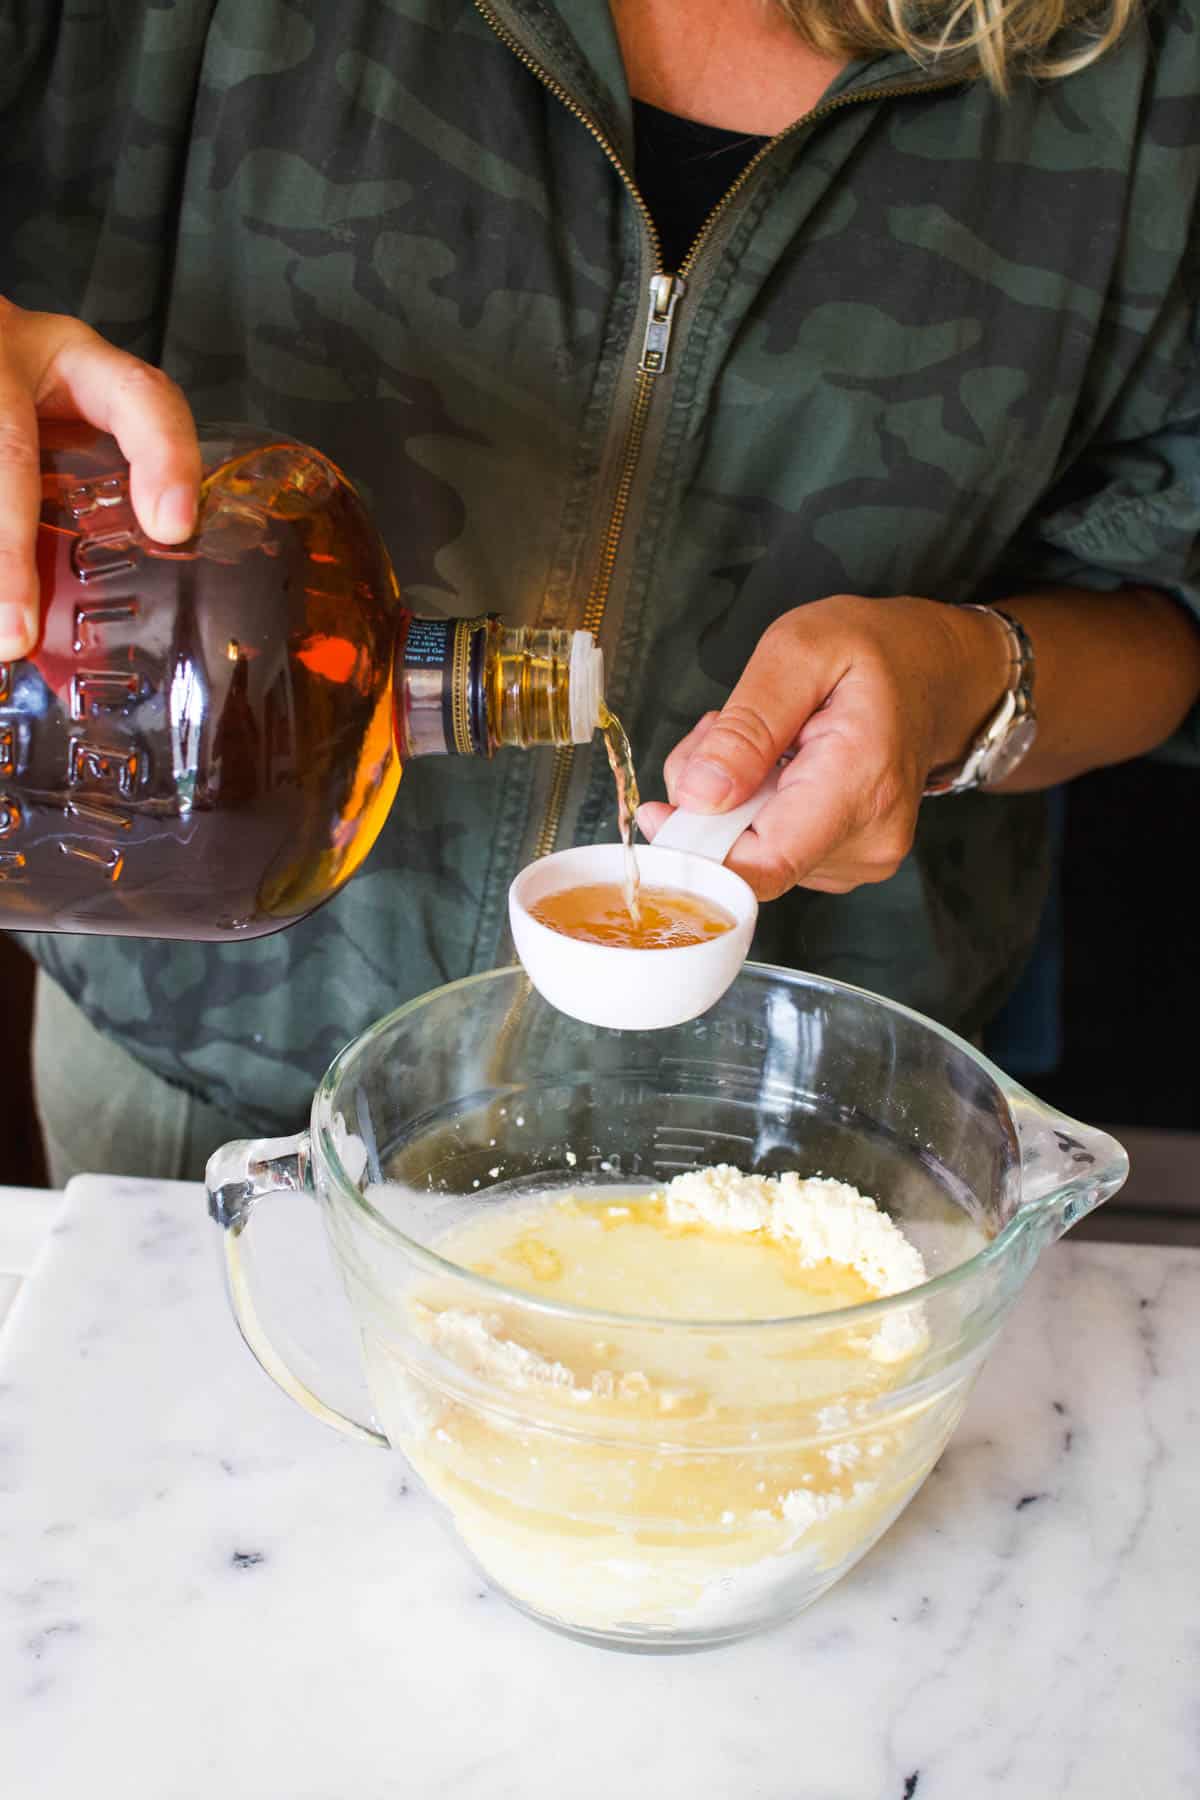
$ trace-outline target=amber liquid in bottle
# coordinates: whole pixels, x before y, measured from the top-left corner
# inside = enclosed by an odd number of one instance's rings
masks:
[[[665,949],[691,946],[718,937],[734,927],[734,916],[713,901],[681,890],[641,886],[638,920],[631,917],[623,885],[614,882],[579,885],[546,896],[530,905],[529,911],[536,920],[561,934],[589,943],[637,949]]]
[[[572,742],[566,659],[572,634],[510,630],[494,620],[422,621],[403,606],[385,548],[354,489],[329,460],[297,443],[242,427],[201,428],[205,475],[197,532],[175,549],[148,540],[131,512],[127,469],[113,440],[86,426],[44,426],[39,568],[43,599],[43,635],[30,658],[0,667],[0,924],[10,929],[85,931],[216,940],[269,933],[306,915],[342,886],[365,859],[392,804],[405,760],[429,753],[490,754],[498,745]]]

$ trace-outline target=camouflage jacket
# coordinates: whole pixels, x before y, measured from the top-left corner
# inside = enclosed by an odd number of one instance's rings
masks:
[[[1009,102],[890,57],[849,66],[819,105],[752,164],[693,247],[662,371],[638,381],[657,243],[633,184],[632,111],[608,10],[599,0],[136,0],[108,8],[0,0],[0,290],[24,305],[72,312],[175,375],[201,417],[259,420],[322,447],[365,488],[415,609],[578,624],[588,595],[601,595],[611,702],[629,724],[644,787],[657,792],[663,755],[704,709],[721,703],[766,624],[790,607],[833,592],[991,598],[1051,579],[1096,588],[1151,582],[1198,606],[1197,251],[1188,234],[1200,184],[1200,37],[1194,0],[1164,0],[1099,64],[1060,83],[1021,82]],[[506,957],[505,890],[542,828],[551,756],[507,750],[491,762],[415,763],[366,868],[322,912],[278,936],[230,946],[66,937],[30,939],[35,954],[99,1025],[154,1069],[263,1129],[293,1129],[323,1068],[344,1041],[406,997]],[[835,898],[801,891],[764,910],[757,954],[857,981],[969,1030],[997,1005],[1035,930],[1045,883],[1044,807],[1037,797],[970,796],[926,802],[914,850],[892,881]],[[601,751],[577,753],[558,842],[613,835],[612,785]]]

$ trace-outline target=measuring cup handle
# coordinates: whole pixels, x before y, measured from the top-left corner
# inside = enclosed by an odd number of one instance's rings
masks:
[[[774,768],[752,798],[728,812],[720,814],[697,814],[678,807],[665,822],[653,840],[655,847],[676,849],[722,863],[737,840],[777,791],[780,770]]]
[[[210,1215],[220,1228],[225,1274],[230,1303],[243,1339],[263,1369],[286,1394],[322,1422],[362,1442],[390,1449],[384,1434],[329,1405],[295,1373],[293,1363],[308,1360],[290,1343],[286,1358],[263,1326],[254,1303],[253,1260],[247,1228],[256,1205],[267,1195],[291,1191],[314,1197],[308,1132],[291,1137],[231,1142],[214,1153],[207,1164],[206,1177]]]

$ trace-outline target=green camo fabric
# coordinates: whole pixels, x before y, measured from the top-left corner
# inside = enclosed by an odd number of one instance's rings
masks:
[[[262,421],[323,448],[365,488],[415,609],[578,624],[609,515],[654,266],[653,243],[625,184],[580,114],[632,165],[631,106],[602,0],[497,0],[493,19],[465,0],[136,0],[87,6],[0,0],[0,290],[24,305],[76,313],[176,377],[200,417]],[[1103,590],[1127,581],[1158,585],[1200,609],[1197,287],[1200,257],[1189,233],[1200,185],[1200,38],[1196,0],[1167,0],[1097,66],[1057,84],[1021,83],[1007,104],[980,85],[941,86],[898,56],[849,67],[829,94],[839,103],[776,142],[709,236],[679,308],[670,360],[658,380],[603,629],[612,703],[629,725],[645,793],[659,792],[662,757],[703,710],[721,703],[766,625],[788,608],[837,591],[985,599],[1051,579]],[[30,948],[99,1026],[158,1072],[262,1129],[294,1129],[329,1058],[375,1017],[418,992],[507,958],[505,894],[544,817],[551,756],[507,751],[490,763],[415,763],[365,870],[322,912],[277,937],[229,946],[42,936]],[[799,892],[764,910],[756,954],[862,983],[970,1031],[1000,1002],[1035,930],[1047,872],[1042,801],[974,795],[925,803],[916,848],[893,880],[839,898]],[[600,749],[578,753],[560,843],[614,836],[612,784]]]

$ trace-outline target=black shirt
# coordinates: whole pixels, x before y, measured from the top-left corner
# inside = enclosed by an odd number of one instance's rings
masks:
[[[635,99],[633,103],[635,135],[635,178],[661,239],[664,268],[672,272],[678,270],[707,217],[768,138],[734,132],[684,118]]]

